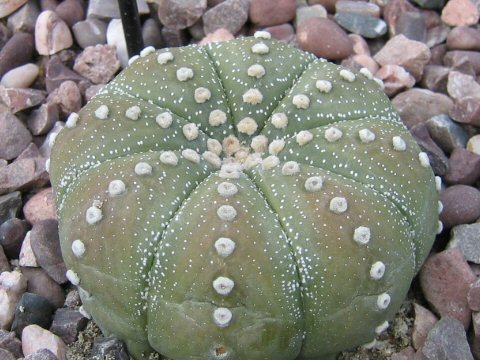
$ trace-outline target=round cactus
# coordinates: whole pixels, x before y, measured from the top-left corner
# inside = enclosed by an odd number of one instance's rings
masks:
[[[260,32],[253,37],[228,42],[159,50],[147,48],[77,114],[72,114],[56,140],[51,157],[50,175],[56,193],[62,250],[71,283],[78,285],[84,306],[104,332],[124,339],[132,355],[139,360],[154,350],[174,360],[207,359],[330,359],[341,351],[371,341],[386,328],[400,306],[414,276],[431,247],[438,224],[438,189],[426,154],[421,152],[393,109],[378,83],[366,69],[355,73],[269,38],[268,33]]]

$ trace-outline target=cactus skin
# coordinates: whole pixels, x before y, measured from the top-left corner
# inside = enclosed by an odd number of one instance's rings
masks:
[[[413,277],[430,250],[438,225],[438,196],[432,169],[376,82],[365,72],[356,74],[260,35],[224,43],[144,52],[69,121],[56,140],[51,157],[50,175],[56,193],[62,250],[72,281],[78,284],[84,306],[104,332],[124,340],[134,358],[142,359],[153,350],[174,360],[207,359],[332,359],[341,351],[372,341],[400,307]],[[260,134],[266,137],[274,154],[253,155]],[[221,166],[212,154],[211,138],[224,143]],[[156,124],[157,114],[169,112],[173,120],[169,126]],[[222,110],[224,121],[209,123],[212,110]],[[199,132],[183,132],[185,124],[195,122]],[[288,124],[278,121],[278,112],[286,115]],[[256,128],[250,123],[241,122],[246,116],[255,120]],[[196,92],[200,88],[208,89],[210,94]]]

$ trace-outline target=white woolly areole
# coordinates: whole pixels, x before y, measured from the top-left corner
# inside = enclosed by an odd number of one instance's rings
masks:
[[[213,152],[211,151],[205,151],[202,155],[203,158],[209,163],[215,167],[218,168],[221,166],[222,162],[219,156]]]
[[[71,246],[72,252],[73,253],[75,257],[80,258],[85,254],[86,249],[84,244],[80,239],[79,241],[78,239],[73,241]]]
[[[354,73],[346,69],[341,69],[339,73],[343,80],[344,79],[346,81],[351,82],[355,81],[355,77],[356,78]]]
[[[140,56],[140,57],[144,57],[150,54],[155,52],[155,48],[152,46],[149,46],[145,47],[142,51],[141,49]]]
[[[295,161],[289,161],[285,163],[282,168],[282,174],[285,175],[290,176],[295,174],[299,172],[300,170],[299,164]]]
[[[309,97],[303,94],[298,94],[300,95],[295,95],[292,100],[292,104],[296,106],[299,109],[306,109],[308,108],[310,104],[310,100]]]
[[[438,214],[439,214],[443,211],[444,207],[442,202],[440,201],[438,201]]]
[[[234,281],[229,278],[220,276],[212,282],[213,287],[218,294],[225,296],[229,294],[233,289],[234,285]]]
[[[200,87],[194,90],[194,98],[197,103],[203,103],[207,101],[211,98],[211,94],[210,90],[204,87]]]
[[[370,228],[362,226],[358,227],[354,230],[353,240],[359,244],[361,245],[365,245],[369,242],[371,237],[371,233]]]
[[[389,306],[391,299],[390,295],[386,293],[381,293],[377,298],[377,307],[382,310],[386,309]]]
[[[236,179],[240,178],[242,171],[242,167],[240,164],[236,163],[226,163],[222,165],[219,173],[218,176],[224,179]]]
[[[78,286],[80,283],[80,279],[77,273],[72,270],[67,270],[66,275],[67,278],[73,285]]]
[[[79,115],[77,113],[73,112],[68,116],[67,122],[66,120],[65,126],[68,128],[75,128],[79,119]]]
[[[244,117],[237,125],[237,129],[240,133],[244,133],[248,135],[253,135],[257,129],[258,128],[258,124],[257,123],[254,119],[249,117]]]
[[[160,160],[163,164],[175,166],[178,164],[178,158],[174,152],[172,151],[165,151],[160,154]]]
[[[244,146],[242,146],[235,154],[235,160],[236,160],[241,163],[249,156],[250,152],[249,148]]]
[[[84,316],[86,318],[90,320],[92,319],[92,317],[90,313],[85,309],[83,305],[81,305],[78,310],[80,314]]]
[[[375,280],[379,280],[380,279],[384,276],[385,270],[385,264],[382,262],[381,261],[377,261],[371,266],[370,273],[370,277]]]
[[[364,67],[363,67],[358,71],[367,78],[371,80],[373,79],[373,75],[370,70]]]
[[[48,158],[47,160],[46,158],[45,165],[45,169],[47,172],[48,174],[50,170],[50,158]]]
[[[262,153],[266,151],[267,150],[268,142],[268,138],[264,135],[259,135],[252,138],[251,143],[250,145],[253,150],[258,153]]]
[[[194,140],[198,138],[199,132],[197,125],[193,123],[189,123],[187,124],[186,124],[182,127],[182,131],[186,139],[190,141]]]
[[[325,93],[329,93],[332,89],[333,86],[331,82],[326,80],[317,80],[316,83],[316,87],[320,92]]]
[[[263,96],[261,92],[257,89],[253,88],[248,90],[243,94],[243,101],[246,103],[254,105],[261,103],[263,100]]]
[[[174,57],[174,56],[171,52],[167,51],[162,53],[157,56],[157,62],[162,65],[163,65],[170,61],[173,61]]]
[[[219,126],[225,123],[227,119],[226,113],[220,110],[216,109],[217,110],[213,110],[209,115],[209,124],[212,126]]]
[[[162,113],[157,115],[156,118],[156,122],[160,127],[165,129],[171,126],[172,122],[173,122],[173,118],[170,112],[164,112]]]
[[[240,150],[240,143],[238,139],[238,138],[233,135],[229,135],[229,136],[223,139],[223,151],[229,156],[233,155],[233,154],[239,150]]]
[[[435,176],[435,184],[437,192],[440,192],[442,188],[442,180],[439,176]]]
[[[227,327],[230,323],[232,319],[233,316],[231,311],[230,310],[226,308],[221,307],[216,309],[215,309],[213,313],[213,319],[216,325],[220,327]]]
[[[406,144],[402,137],[398,136],[394,136],[392,139],[392,142],[394,150],[399,151],[405,151],[406,149]]]
[[[309,192],[316,192],[320,190],[323,186],[323,178],[320,176],[313,176],[311,177],[310,177],[306,180],[304,185],[305,189]]]
[[[269,48],[265,43],[261,42],[259,43],[257,43],[252,46],[251,51],[256,54],[266,54],[269,52]]]
[[[139,55],[136,55],[132,56],[132,57],[128,59],[128,65],[129,65],[133,64],[136,60],[140,58],[140,56]]]
[[[382,334],[385,330],[387,330],[389,326],[389,322],[388,321],[384,321],[382,324],[378,325],[375,329],[375,333],[378,335]]]
[[[245,169],[250,169],[262,163],[262,158],[260,154],[261,153],[252,153],[254,154],[250,154],[245,160],[243,164]]]
[[[310,131],[306,130],[301,130],[296,136],[296,142],[301,146],[302,146],[308,143],[313,139],[313,135]]]
[[[251,65],[247,70],[247,75],[251,77],[254,77],[258,79],[262,78],[265,74],[266,73],[265,69],[262,65],[258,64],[253,64],[255,65]]]
[[[437,231],[436,233],[438,234],[442,233],[444,226],[443,228],[443,224],[442,221],[438,220]]]
[[[193,78],[194,74],[192,69],[190,68],[184,67],[180,67],[176,72],[177,79],[180,81],[186,81],[192,78]]]
[[[220,237],[215,243],[214,245],[218,255],[222,256],[223,257],[227,257],[231,255],[235,249],[235,243],[232,239],[224,237]]]
[[[422,167],[429,167],[430,165],[430,161],[428,156],[427,153],[423,152],[420,152],[418,156],[420,163]]]
[[[101,221],[103,216],[101,209],[95,206],[90,206],[86,211],[85,217],[88,224],[93,225]]]
[[[125,115],[128,118],[132,120],[138,120],[141,114],[141,110],[140,107],[135,105],[135,106],[130,107],[126,110]]]
[[[271,33],[270,33],[267,31],[257,31],[254,33],[254,37],[258,39],[271,39]]]
[[[148,175],[152,173],[152,166],[145,162],[140,162],[135,165],[134,172],[138,175]]]
[[[125,183],[121,180],[114,180],[109,183],[108,190],[109,195],[113,197],[120,195],[124,193],[126,189],[126,187]]]
[[[332,198],[329,205],[329,209],[333,212],[337,214],[339,214],[343,213],[347,210],[348,206],[347,201],[344,197],[336,197]]]
[[[219,194],[220,195],[224,197],[229,197],[234,195],[238,192],[238,188],[235,184],[228,182],[221,182],[217,187],[217,191]]]
[[[374,339],[370,342],[366,343],[362,345],[362,348],[367,349],[367,350],[372,349],[376,346],[377,342],[377,341],[378,340]]]
[[[207,146],[208,150],[216,154],[216,155],[220,155],[222,151],[222,146],[220,142],[218,140],[209,138],[207,141]]]
[[[287,127],[288,123],[288,119],[285,113],[274,113],[272,116],[271,121],[273,126],[278,129],[283,129]]]
[[[237,215],[237,211],[236,210],[233,206],[229,205],[221,205],[217,210],[217,214],[220,219],[224,221],[230,221],[234,220]]]
[[[363,129],[359,131],[359,137],[362,143],[369,143],[374,141],[376,137],[374,133],[368,129]]]
[[[276,155],[278,154],[284,149],[285,145],[285,141],[282,139],[275,139],[277,140],[273,140],[269,145],[268,149],[270,154],[272,155]]]
[[[105,105],[100,105],[94,112],[97,119],[103,120],[107,119],[107,118],[109,114],[109,108]]]
[[[331,127],[326,130],[324,136],[326,140],[330,142],[334,142],[338,140],[343,136],[343,132],[339,129],[335,127]]]
[[[280,161],[278,157],[274,155],[272,155],[262,160],[262,169],[265,170],[269,170],[279,165]]]
[[[193,163],[199,163],[200,161],[200,156],[195,150],[191,149],[184,149],[182,152],[182,156],[187,160]]]
[[[48,145],[51,149],[54,146],[58,133],[51,133],[48,138]]]
[[[384,82],[380,79],[376,77],[373,78],[373,79],[378,85],[382,90],[383,88],[384,90],[385,86]]]

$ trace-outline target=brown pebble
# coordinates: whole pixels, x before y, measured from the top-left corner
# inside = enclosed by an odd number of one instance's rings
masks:
[[[428,333],[433,327],[438,320],[438,318],[430,311],[426,308],[416,303],[414,303],[415,320],[414,320],[412,336],[412,344],[417,351],[420,347],[421,348],[427,337]]]
[[[36,193],[32,198],[28,200],[23,209],[24,215],[27,222],[33,225],[37,222],[44,220],[52,219],[56,219],[55,198],[53,193],[52,188],[46,188]]]
[[[442,21],[451,26],[464,26],[473,25],[477,23],[479,19],[479,11],[476,5],[472,1],[468,0],[449,0],[445,6],[442,11],[441,17]]]
[[[279,0],[275,1],[267,0],[256,0],[254,1],[250,1],[249,12],[249,20],[256,25],[264,27],[282,24],[293,20],[296,14],[296,0]]]
[[[440,215],[440,219],[446,229],[456,225],[472,223],[480,217],[480,191],[474,187],[465,185],[454,185],[449,187],[441,193],[440,198],[444,208]]]
[[[452,29],[448,34],[446,43],[449,50],[480,50],[480,31],[477,29],[465,26],[460,26]]]

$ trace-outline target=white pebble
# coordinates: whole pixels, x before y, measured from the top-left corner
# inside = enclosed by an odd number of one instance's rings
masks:
[[[379,280],[380,279],[384,276],[385,270],[385,264],[382,262],[381,261],[377,261],[371,266],[370,273],[370,277],[375,280]]]
[[[157,58],[157,62],[162,65],[163,65],[169,62],[169,61],[173,61],[174,57],[174,56],[171,52],[167,51],[167,52],[160,53]]]
[[[165,129],[171,126],[173,119],[172,115],[168,112],[164,112],[162,113],[157,115],[156,118],[156,122],[160,127]]]
[[[287,127],[288,123],[288,119],[285,113],[274,113],[272,116],[271,121],[273,126],[278,129],[283,129]]]
[[[308,108],[310,104],[310,100],[309,97],[303,94],[298,94],[300,95],[295,95],[292,100],[293,105],[294,105],[299,109],[306,109]]]
[[[248,90],[243,94],[243,98],[242,96],[244,102],[249,104],[254,105],[261,103],[263,100],[263,96],[261,92],[257,89],[253,88]]]
[[[178,80],[184,82],[182,81],[186,81],[192,78],[193,78],[194,74],[192,68],[182,67],[177,70],[176,75]]]
[[[344,80],[349,82],[353,82],[355,79],[356,78],[354,73],[346,69],[342,69],[339,74]]]
[[[276,156],[272,155],[262,160],[262,169],[265,170],[269,170],[277,166],[280,162],[279,158]]]
[[[217,187],[217,191],[221,196],[225,197],[229,197],[234,195],[238,192],[238,188],[235,184],[228,182],[221,182]]]
[[[339,214],[343,213],[347,210],[348,206],[347,201],[345,198],[341,197],[335,197],[333,198],[332,198],[329,205],[329,209],[333,212],[337,214]]]
[[[120,195],[124,193],[126,189],[126,187],[125,183],[121,180],[114,180],[110,182],[108,188],[108,192],[111,197],[114,197]]]
[[[200,161],[200,156],[195,150],[191,149],[184,149],[182,152],[182,156],[187,160],[194,163],[199,163]]]
[[[296,136],[296,142],[301,146],[305,145],[310,142],[313,138],[313,134],[310,131],[306,130],[301,130]]]
[[[382,334],[385,330],[387,330],[389,326],[389,322],[387,321],[384,322],[376,327],[375,329],[375,333],[378,335]]]
[[[316,83],[316,87],[320,92],[325,93],[329,93],[332,89],[333,86],[331,82],[326,80],[317,80]]]
[[[359,137],[362,143],[369,143],[374,141],[376,137],[374,133],[368,129],[363,129],[359,131]]]
[[[267,150],[268,142],[268,138],[264,135],[260,135],[253,137],[250,145],[253,150],[257,153],[263,153]]]
[[[126,110],[125,115],[126,117],[132,120],[138,120],[141,114],[141,110],[139,106],[132,106]]]
[[[309,177],[305,182],[305,189],[309,192],[316,192],[322,189],[323,185],[323,178],[320,176],[311,176],[313,177]]]
[[[80,279],[77,273],[72,270],[67,270],[66,275],[67,278],[73,285],[78,286],[80,283]]]
[[[95,110],[95,114],[96,118],[103,120],[107,119],[107,118],[109,114],[109,108],[105,105],[101,105]]]
[[[420,152],[418,156],[420,163],[422,167],[429,167],[430,165],[430,161],[428,155],[424,152]]]
[[[247,71],[247,75],[251,77],[254,77],[258,79],[262,78],[265,74],[266,73],[265,69],[262,65],[258,64],[254,64],[249,67]]]
[[[175,166],[178,164],[178,158],[174,152],[172,151],[165,151],[160,154],[160,160],[163,164]]]
[[[285,175],[290,176],[295,174],[299,172],[300,170],[299,164],[297,162],[293,161],[289,161],[285,163],[282,168],[282,174]]]
[[[278,154],[284,149],[285,145],[285,141],[282,139],[276,139],[271,142],[268,147],[269,153],[272,155],[276,155]]]
[[[98,207],[92,206],[88,208],[85,215],[86,221],[88,224],[93,225],[101,221],[103,217],[102,211]]]
[[[221,307],[214,310],[213,315],[213,319],[216,325],[220,327],[225,327],[229,325],[231,321],[233,316],[230,310],[226,308]]]
[[[229,294],[233,289],[234,285],[234,281],[229,278],[220,276],[212,282],[213,287],[218,294],[225,296]]]
[[[148,175],[152,173],[152,168],[148,163],[144,162],[140,162],[135,165],[134,172],[138,175]]]
[[[211,94],[210,90],[204,87],[200,87],[194,90],[194,98],[197,103],[204,103],[210,99],[211,98]]]
[[[213,110],[209,115],[209,124],[212,126],[219,126],[225,123],[227,119],[226,113],[222,111],[217,109],[218,110]]]
[[[386,293],[383,293],[379,295],[377,299],[377,307],[382,310],[386,309],[389,306],[391,299],[390,295]]]
[[[222,256],[223,257],[227,257],[231,255],[235,249],[235,243],[232,239],[224,237],[220,237],[215,243],[214,245],[218,255]]]
[[[0,84],[1,85],[7,88],[29,88],[38,76],[39,72],[39,67],[35,64],[29,63],[14,68],[5,73],[1,79]]]
[[[244,133],[250,136],[254,134],[258,127],[257,123],[254,119],[250,117],[246,117],[239,121],[237,125],[237,129],[240,133]]]
[[[202,155],[203,158],[209,163],[215,167],[218,168],[221,166],[222,162],[219,156],[213,152],[211,151],[205,151]]]
[[[67,122],[66,120],[65,126],[68,128],[75,128],[79,119],[79,115],[77,113],[73,112],[68,116]]]
[[[354,230],[353,240],[359,244],[361,245],[365,245],[369,243],[371,237],[371,233],[370,228],[362,226],[358,227]]]
[[[257,31],[254,33],[254,37],[258,39],[271,39],[271,33],[270,33],[267,31]]]
[[[155,52],[155,48],[152,46],[149,46],[145,47],[142,51],[141,49],[140,56],[140,57],[144,57],[149,55],[150,54]]]
[[[207,146],[208,150],[216,154],[216,155],[220,155],[222,151],[222,146],[220,142],[218,140],[209,138],[207,141]]]
[[[342,131],[339,129],[335,127],[329,127],[325,132],[324,136],[327,141],[331,142],[335,142],[340,139],[343,135]]]
[[[226,221],[233,221],[237,215],[237,211],[236,210],[233,206],[229,205],[223,205],[218,208],[217,213],[218,216],[221,220]]]
[[[75,257],[80,258],[84,256],[86,249],[84,244],[80,239],[79,241],[78,239],[73,241],[71,246],[72,252],[73,253]]]
[[[183,126],[182,129],[184,135],[187,140],[192,141],[198,138],[199,132],[197,125],[193,123],[188,123]]]
[[[251,49],[253,53],[258,54],[266,54],[269,52],[269,48],[265,43],[261,42],[253,45]]]
[[[394,150],[399,151],[405,151],[406,149],[406,144],[402,137],[398,136],[394,136],[392,139],[392,142]]]

